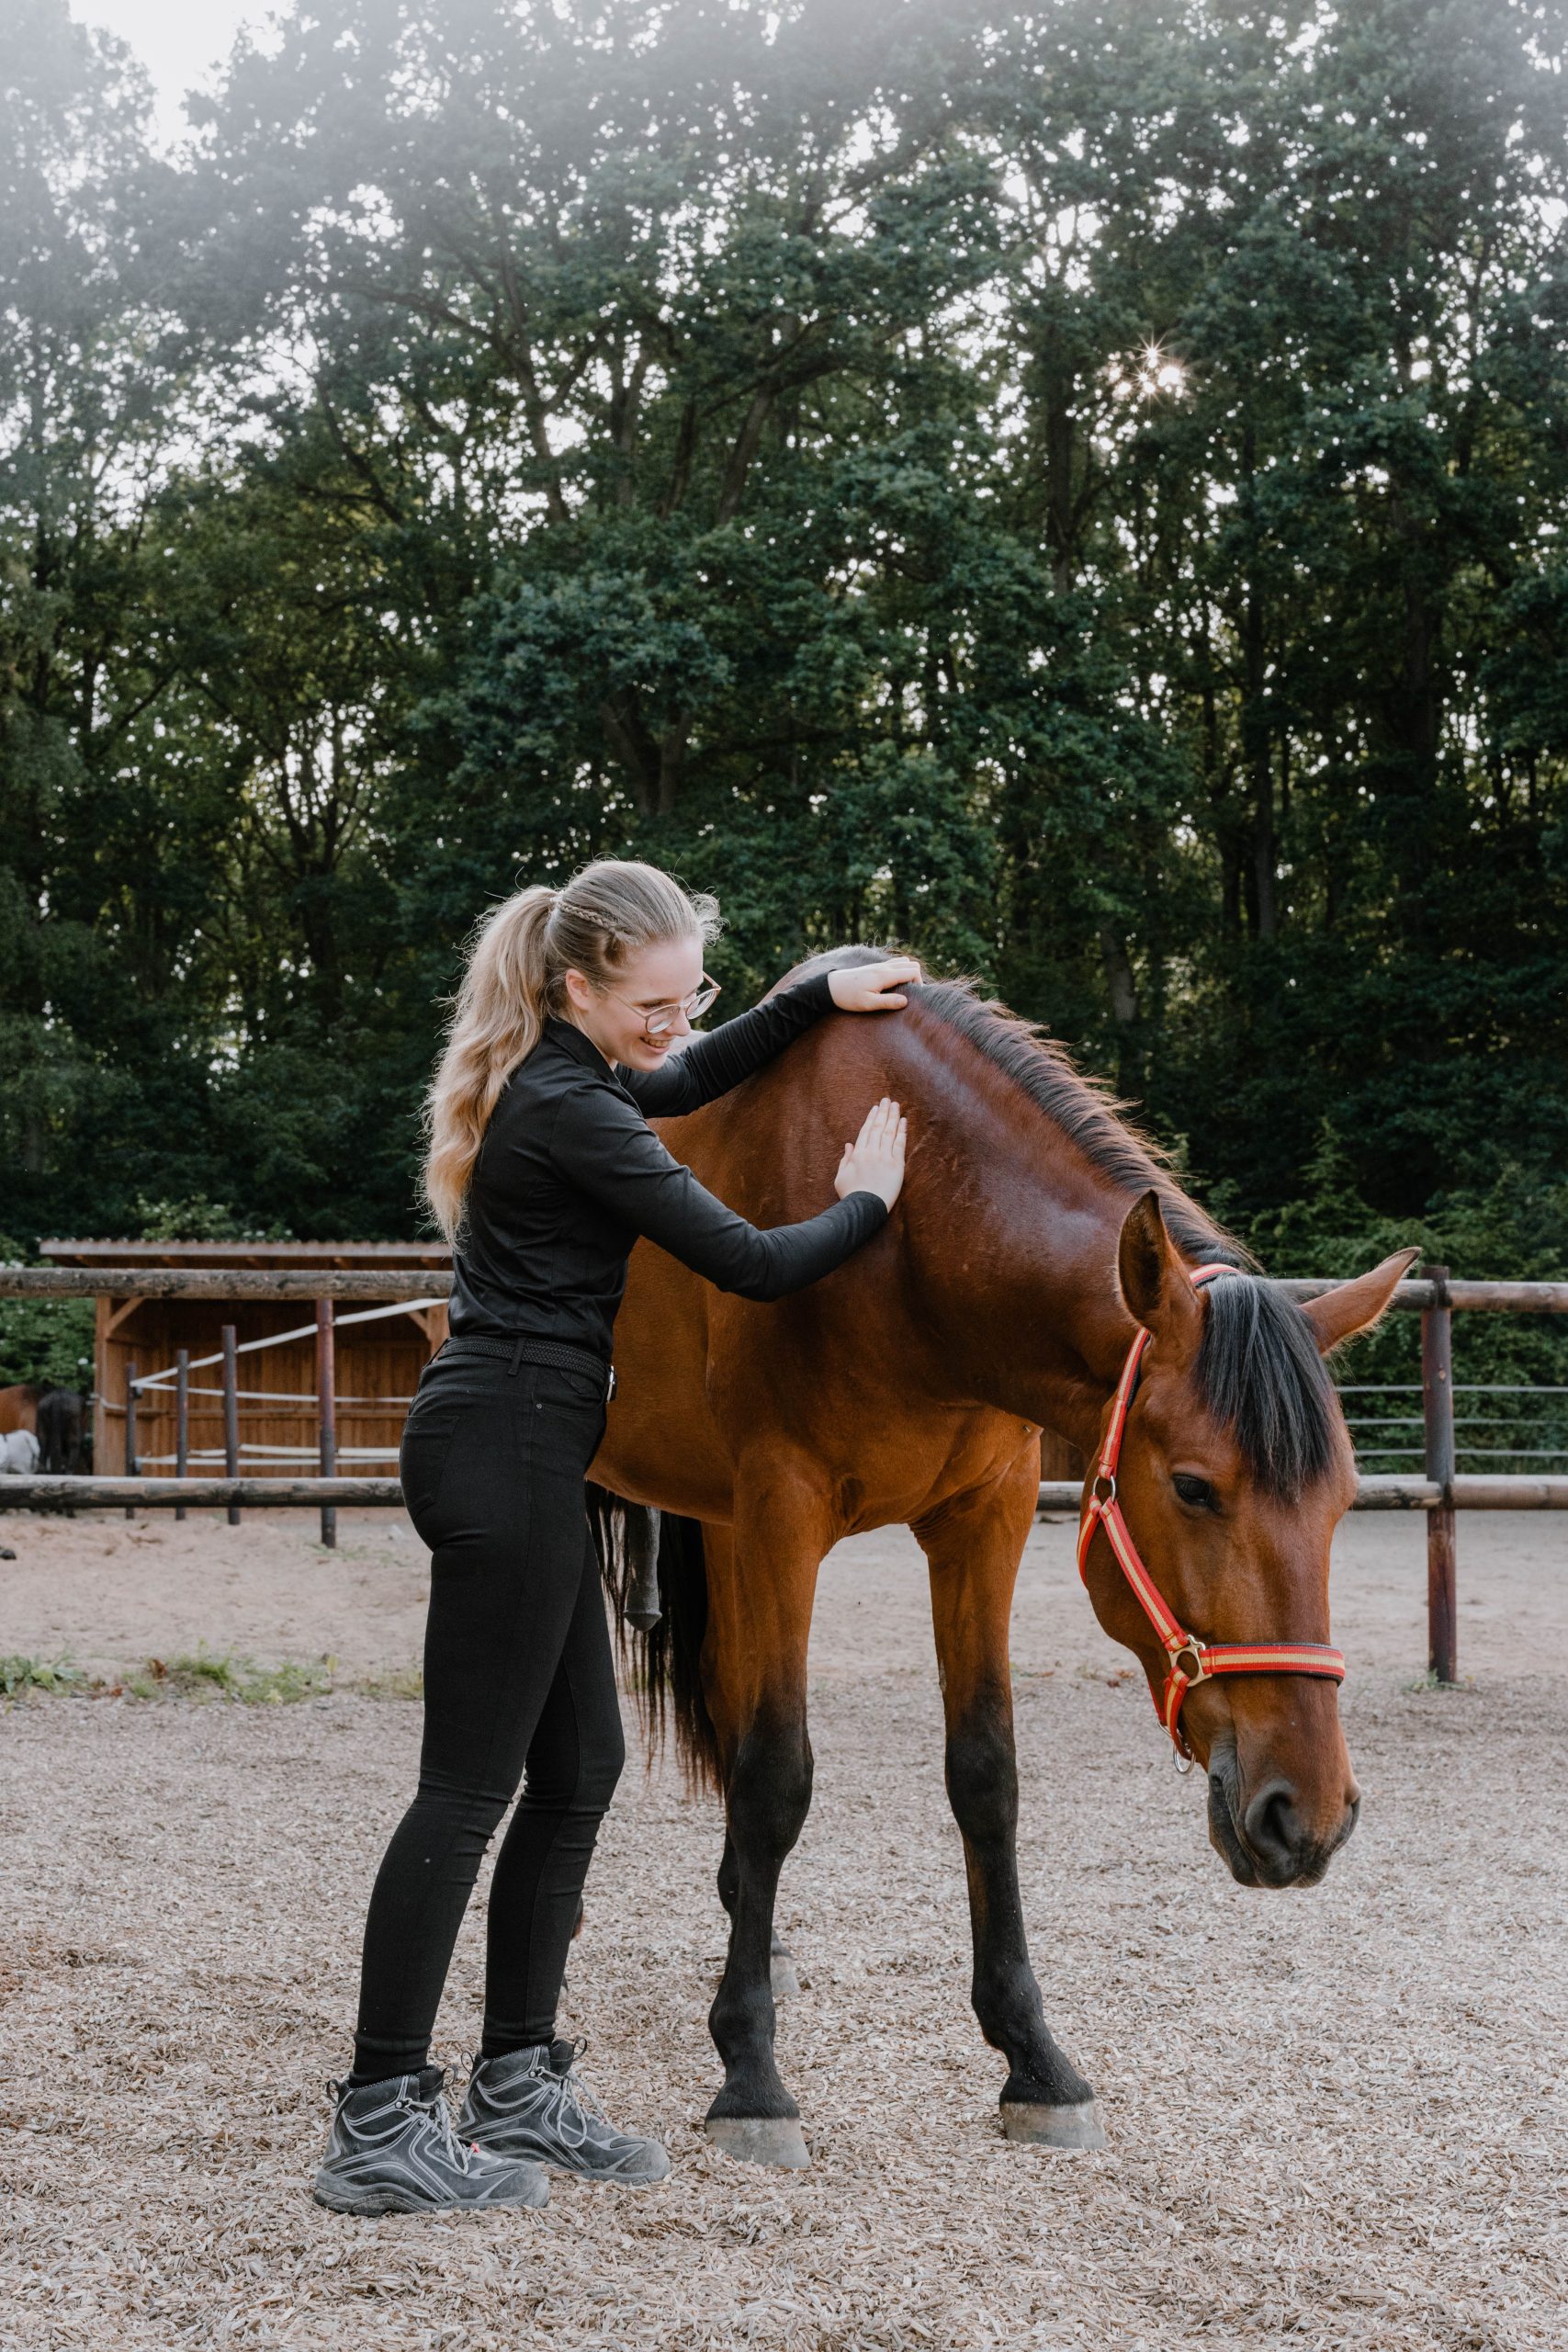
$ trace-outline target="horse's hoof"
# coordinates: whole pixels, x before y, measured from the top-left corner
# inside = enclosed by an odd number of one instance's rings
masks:
[[[811,2161],[798,2118],[740,2118],[710,2116],[705,2122],[704,2130],[710,2143],[734,2160],[778,2168],[797,2169],[809,2168]]]
[[[802,1988],[791,1955],[781,1948],[772,1953],[770,1966],[772,1994],[775,2001],[797,1996]]]
[[[1000,2109],[1004,2133],[1009,2142],[1067,2151],[1103,2149],[1108,2143],[1094,2099],[1076,2105],[1052,2105],[1003,2102]]]

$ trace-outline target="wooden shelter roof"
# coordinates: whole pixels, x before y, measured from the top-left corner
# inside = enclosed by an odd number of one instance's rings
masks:
[[[39,1255],[62,1265],[111,1264],[115,1266],[306,1269],[317,1267],[352,1268],[375,1266],[449,1268],[452,1255],[446,1243],[435,1241],[265,1241],[223,1240],[152,1241],[141,1238],[46,1238],[39,1243]]]

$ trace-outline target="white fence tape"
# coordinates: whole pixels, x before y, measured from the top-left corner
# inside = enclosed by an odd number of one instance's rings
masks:
[[[450,1297],[441,1296],[398,1302],[333,1317],[335,1329],[447,1306]],[[315,1323],[237,1344],[236,1353],[254,1352],[315,1335],[320,1326]],[[149,1391],[164,1391],[178,1379],[177,1364],[137,1378],[136,1388],[139,1396]],[[187,1374],[224,1362],[222,1350],[216,1353],[189,1361]],[[205,1393],[222,1394],[221,1390]]]

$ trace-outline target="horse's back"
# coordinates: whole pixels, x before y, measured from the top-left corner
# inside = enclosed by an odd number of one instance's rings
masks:
[[[0,1388],[0,1437],[17,1430],[36,1431],[38,1409],[42,1391],[37,1384],[22,1383]]]

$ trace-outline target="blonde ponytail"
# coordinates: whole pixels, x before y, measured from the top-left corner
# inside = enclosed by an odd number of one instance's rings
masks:
[[[716,902],[707,894],[688,895],[667,873],[637,861],[600,860],[584,868],[558,891],[539,884],[524,888],[491,910],[478,926],[457,997],[446,1046],[426,1100],[423,1191],[437,1223],[449,1242],[457,1242],[474,1163],[490,1117],[509,1078],[538,1044],[546,1018],[564,1011],[563,976],[571,967],[605,985],[628,954],[655,942],[695,936],[711,941],[720,927]]]

